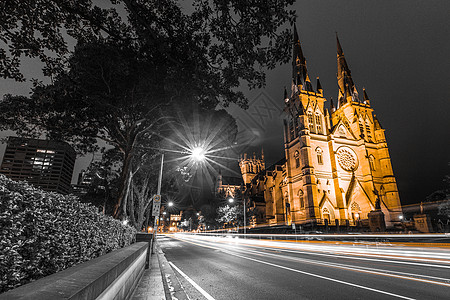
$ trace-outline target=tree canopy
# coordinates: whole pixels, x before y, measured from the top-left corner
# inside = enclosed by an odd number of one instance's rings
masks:
[[[97,150],[97,140],[101,139],[118,151],[121,156],[121,167],[118,196],[114,214],[119,217],[123,199],[128,191],[127,184],[132,168],[132,159],[144,155],[136,149],[156,149],[167,134],[168,124],[180,124],[176,108],[186,116],[192,112],[192,104],[203,112],[213,112],[220,105],[226,106],[233,102],[246,109],[248,100],[238,88],[243,81],[252,88],[264,86],[265,81],[264,70],[289,59],[290,43],[290,31],[287,25],[294,21],[294,12],[287,8],[294,0],[243,1],[235,0],[194,0],[188,3],[172,0],[112,0],[100,7],[90,0],[73,1],[69,0],[56,1],[44,0],[29,1],[11,0],[0,3],[0,37],[2,44],[0,51],[0,76],[20,81],[26,79],[20,68],[23,57],[37,58],[44,63],[43,72],[52,79],[50,85],[35,81],[31,97],[6,95],[0,103],[0,129],[11,129],[20,135],[37,136],[44,134],[49,138],[66,140],[75,145],[80,153]],[[235,122],[229,135],[224,133],[230,126],[219,129],[221,136],[235,136]],[[227,113],[217,113],[218,119],[228,119]],[[72,39],[76,44],[73,51],[69,45]]]

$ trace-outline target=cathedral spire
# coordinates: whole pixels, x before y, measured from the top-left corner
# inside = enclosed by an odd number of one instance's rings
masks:
[[[338,67],[337,77],[339,88],[338,104],[338,108],[343,104],[351,100],[355,101],[359,101],[359,100],[356,88],[351,76],[351,72],[347,64],[337,33],[336,32],[337,50],[337,69]]]
[[[297,31],[296,26],[294,24],[293,59],[292,63],[293,67],[293,73],[292,77],[294,82],[296,86],[301,86],[301,89],[309,91],[313,91],[311,82],[310,82],[307,70],[305,57],[304,57]]]

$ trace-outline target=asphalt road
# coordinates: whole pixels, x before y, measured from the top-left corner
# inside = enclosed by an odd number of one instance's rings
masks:
[[[450,299],[450,248],[432,248],[402,247],[391,245],[360,245],[328,243],[290,242],[228,238],[219,238],[178,234],[158,236],[160,246],[186,293],[190,299],[366,299]]]

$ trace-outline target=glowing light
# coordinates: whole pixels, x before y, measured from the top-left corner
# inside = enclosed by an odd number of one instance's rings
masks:
[[[175,204],[173,202],[169,202],[168,205],[170,207],[171,207]]]
[[[123,225],[128,225],[128,223],[129,221],[125,219],[125,220],[122,221]]]
[[[168,214],[164,211],[163,214],[164,215]]]
[[[403,215],[400,215],[399,218],[401,220],[403,220]]]
[[[228,199],[229,203],[233,203],[234,202],[234,198],[230,198]]]
[[[193,149],[191,154],[192,158],[198,162],[204,161],[206,157],[205,156],[205,151],[204,149],[200,147],[197,147]]]

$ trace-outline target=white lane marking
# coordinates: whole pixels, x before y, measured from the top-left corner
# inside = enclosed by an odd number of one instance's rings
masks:
[[[279,268],[299,273],[319,278],[347,285],[380,293],[400,298],[402,299],[415,300],[415,299],[400,295],[380,290],[348,282],[319,275],[303,271],[302,271],[279,265],[248,257],[242,256],[229,251],[222,251],[229,254],[235,256],[253,261]]]
[[[282,252],[300,253],[321,256],[327,256],[335,258],[338,254],[340,257],[344,257],[348,259],[373,261],[382,262],[401,264],[422,266],[427,267],[444,268],[449,269],[450,267],[449,265],[428,264],[409,261],[388,260],[376,258],[359,257],[351,256],[349,255],[362,255],[366,253],[362,252],[339,252],[335,250],[331,250],[327,251],[335,254],[318,253],[310,251],[292,250],[282,249],[276,246],[268,247],[253,245],[246,244],[242,246],[253,247],[259,247],[268,250],[276,250]],[[440,263],[433,260],[417,259],[405,257],[393,257],[393,259],[402,259],[407,260],[405,259],[420,261],[430,261]],[[230,245],[227,241],[218,241],[223,244]],[[443,263],[449,263],[447,262],[440,262]],[[322,249],[317,251],[323,251]],[[243,243],[237,243],[242,244]]]
[[[444,278],[411,273],[393,271],[374,268],[370,268],[343,264],[314,260],[292,257],[285,255],[262,252],[254,250],[233,248],[234,251],[247,252],[254,253],[261,256],[267,256],[267,255],[276,257],[280,259],[284,259],[297,261],[309,263],[319,265],[335,267],[355,271],[365,272],[367,273],[384,276],[389,276],[402,279],[418,281],[432,284],[436,284],[445,286],[450,287],[449,280],[448,278]],[[442,281],[442,282],[424,279],[418,277],[428,278]]]
[[[204,296],[209,300],[215,300],[211,295],[204,290],[189,277],[177,267],[171,262],[167,262],[180,274],[190,283]]]
[[[300,261],[318,265],[322,265],[327,266],[336,267],[349,270],[369,273],[377,275],[394,277],[407,280],[412,280],[427,283],[440,285],[449,287],[450,285],[449,283],[450,279],[419,274],[401,272],[390,270],[386,270],[374,268],[369,268],[358,266],[349,265],[329,262],[325,262],[316,260],[306,259],[295,257],[285,256],[287,255],[269,253],[253,250],[254,247],[250,246],[251,250],[249,249],[245,249],[239,248],[243,246],[235,246],[227,244],[223,245],[231,250],[246,253],[254,253],[261,256],[274,256],[281,259],[288,259],[296,261]],[[278,249],[280,252],[301,253],[310,254],[306,252],[297,251],[293,251]],[[267,248],[263,247],[262,249],[269,250],[275,250],[272,248]],[[201,241],[196,242],[200,244],[203,243],[207,244],[207,242]],[[433,279],[438,281],[428,280],[423,278]],[[436,266],[434,265],[424,265],[426,266]],[[333,256],[331,255],[323,255],[326,256]],[[348,258],[353,258],[351,257],[345,257]],[[425,264],[418,264],[423,265]]]
[[[403,299],[411,300],[415,300],[415,298],[411,298],[404,296],[372,288],[344,281],[315,274],[295,269],[279,265],[248,257],[237,254],[230,251],[221,249],[224,253],[245,259],[276,267],[283,269],[310,276],[343,284],[368,290],[379,293],[384,294]],[[185,240],[185,242],[195,244],[199,246],[218,249],[217,247],[204,245],[191,242]]]

